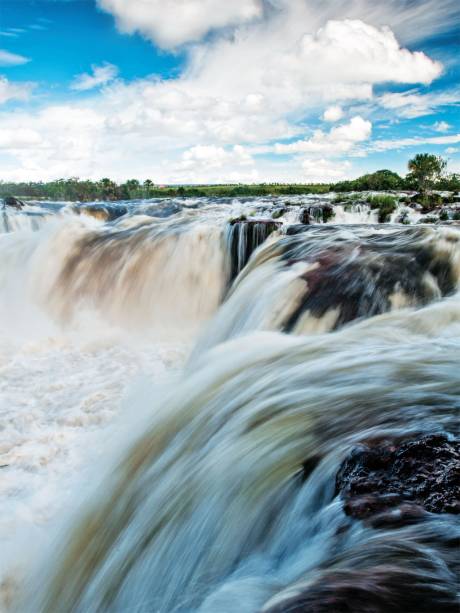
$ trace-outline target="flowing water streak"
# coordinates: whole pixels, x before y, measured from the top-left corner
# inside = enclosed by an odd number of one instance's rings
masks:
[[[38,305],[55,320],[67,326],[84,310],[92,310],[111,323],[138,330],[157,326],[164,336],[179,332],[183,336],[188,330],[193,331],[216,310],[227,284],[228,274],[228,259],[225,252],[222,228],[213,223],[163,220],[157,221],[150,218],[129,218],[126,222],[108,225],[88,217],[77,218],[67,215],[48,222],[39,232],[12,235],[0,267],[5,286],[15,286],[16,302]],[[22,277],[20,288],[14,280]]]
[[[196,353],[230,338],[256,330],[279,330],[301,334],[323,333],[355,319],[370,317],[392,310],[425,304],[454,292],[460,284],[460,231],[455,228],[404,228],[387,226],[384,230],[364,227],[307,227],[301,233],[264,244],[254,255],[234,284],[225,302],[206,330],[196,349]]]
[[[111,483],[71,535],[62,557],[58,555],[46,572],[53,577],[33,598],[32,611],[82,611],[222,611],[257,611],[270,597],[317,567],[336,551],[344,551],[375,538],[369,530],[349,525],[333,498],[332,477],[343,454],[357,440],[390,431],[456,429],[460,392],[456,363],[459,353],[460,312],[458,295],[421,310],[390,313],[349,327],[338,332],[305,339],[276,334],[259,334],[225,343],[203,357],[153,421],[151,427],[119,465]],[[322,462],[303,486],[299,476],[305,463],[315,464]]]
[[[374,530],[346,518],[334,493],[334,476],[342,458],[358,440],[391,432],[455,430],[460,392],[456,367],[459,351],[459,296],[443,298],[455,292],[459,277],[458,229],[452,228],[337,228],[332,225],[287,227],[298,220],[300,200],[277,219],[274,232],[266,232],[274,201],[248,203],[260,216],[258,229],[244,223],[229,241],[232,204],[141,204],[112,219],[99,210],[77,216],[69,208],[33,232],[20,230],[1,237],[2,321],[11,323],[14,333],[37,321],[37,311],[64,330],[78,332],[78,321],[85,310],[93,322],[100,320],[155,338],[176,333],[182,338],[215,312],[234,274],[249,260],[192,358],[183,378],[161,407],[152,401],[150,425],[100,489],[94,501],[43,567],[43,574],[18,606],[19,613],[99,611],[218,613],[275,611],[326,568],[358,566],[394,547],[396,559],[420,561],[424,573],[431,558],[430,581],[451,597],[444,535],[454,532],[450,518],[395,531]],[[87,359],[72,352],[63,373]],[[276,333],[251,333],[258,329],[311,334],[305,338]],[[77,418],[94,424],[100,416],[81,411]],[[404,542],[411,542],[413,558],[401,549]],[[352,224],[366,211],[349,211]],[[399,308],[425,305],[436,302],[417,311]],[[429,581],[419,570],[418,582]],[[96,398],[91,407],[105,404]],[[238,204],[238,215],[248,215]]]

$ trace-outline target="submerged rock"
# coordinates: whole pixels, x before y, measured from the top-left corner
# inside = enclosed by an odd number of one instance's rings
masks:
[[[354,450],[343,464],[336,478],[336,494],[340,494],[344,502],[344,510],[346,514],[358,519],[364,519],[400,505],[405,505],[406,514],[409,510],[407,505],[420,507],[431,513],[460,513],[460,439],[451,438],[443,434],[433,434],[397,441],[384,441],[375,445],[370,444]]]
[[[127,214],[127,209],[125,206],[117,205],[113,205],[109,206],[105,205],[85,205],[83,206],[78,206],[74,207],[74,211],[78,214],[86,215],[105,222],[111,222]]]

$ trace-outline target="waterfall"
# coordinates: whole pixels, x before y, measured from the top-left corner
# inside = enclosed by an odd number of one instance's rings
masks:
[[[229,223],[226,235],[226,239],[231,260],[231,279],[234,279],[241,272],[248,262],[253,252],[273,233],[277,231],[281,224],[270,220],[244,220],[238,219]]]
[[[392,310],[425,304],[455,292],[460,282],[460,232],[454,228],[390,228],[384,232],[360,227],[348,228],[306,226],[302,233],[284,237],[261,248],[238,278],[221,309],[209,325],[197,347],[197,351],[253,330],[277,330],[299,334],[320,333],[335,329],[353,320],[375,316]]]
[[[350,568],[347,559],[369,566],[372,556],[381,556],[406,539],[414,552],[414,582],[423,581],[425,568],[415,566],[426,550],[425,539],[431,548],[433,578],[451,608],[442,608],[439,594],[439,611],[453,611],[455,584],[446,566],[445,533],[454,526],[454,516],[427,517],[422,527],[359,526],[345,516],[334,493],[333,477],[342,459],[358,441],[411,430],[452,431],[457,427],[460,387],[456,366],[460,320],[458,296],[421,310],[390,313],[377,321],[368,320],[335,333],[305,338],[270,333],[256,334],[221,345],[198,360],[191,375],[169,397],[159,414],[153,409],[151,427],[120,462],[112,477],[70,533],[63,548],[47,566],[44,581],[33,595],[31,611],[203,611],[231,611],[286,610],[275,606],[278,597],[288,600],[296,593],[296,583],[302,579],[306,593],[321,568]],[[432,607],[437,604],[435,587],[430,595]],[[403,563],[398,573],[408,573]]]
[[[329,199],[298,198],[290,204],[277,198],[245,201],[175,200],[93,204],[46,203],[0,213],[6,221],[0,234],[0,363],[4,433],[0,432],[2,490],[7,506],[0,523],[0,535],[8,541],[0,566],[0,605],[9,613],[263,613],[353,611],[431,613],[452,613],[458,609],[458,508],[455,492],[460,446],[458,435],[460,328],[460,229],[454,225],[377,224],[367,204],[346,210]],[[115,421],[125,443],[117,445]]]

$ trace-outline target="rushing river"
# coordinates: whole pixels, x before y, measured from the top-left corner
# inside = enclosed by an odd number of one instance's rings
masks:
[[[410,507],[408,490],[374,510],[375,497],[363,507],[345,506],[339,475],[346,459],[383,445],[387,456],[398,453],[399,444],[420,445],[420,437],[433,436],[437,446],[449,447],[458,433],[460,401],[460,225],[427,225],[416,211],[398,209],[387,224],[377,224],[377,213],[365,205],[334,205],[329,197],[288,198],[165,200],[110,204],[32,203],[21,210],[0,209],[0,501],[0,608],[17,613],[200,613],[453,612],[458,611],[458,507],[418,500],[429,493],[418,482],[417,505]],[[368,465],[367,482],[375,467]]]

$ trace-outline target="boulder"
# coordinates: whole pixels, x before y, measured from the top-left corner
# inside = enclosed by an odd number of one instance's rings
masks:
[[[10,207],[18,209],[22,209],[25,205],[25,203],[15,197],[11,196],[8,196],[3,199],[4,207]]]
[[[419,507],[431,513],[460,513],[460,440],[445,434],[431,434],[399,440],[385,440],[376,444],[369,443],[355,449],[342,465],[336,477],[336,493],[341,496],[346,514],[357,519],[364,519],[404,504],[408,511],[408,506]]]

